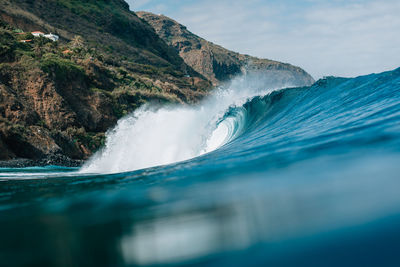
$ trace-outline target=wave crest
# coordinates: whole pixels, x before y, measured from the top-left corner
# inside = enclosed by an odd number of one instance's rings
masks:
[[[91,158],[81,169],[80,173],[116,173],[169,164],[193,158],[212,151],[227,143],[237,135],[245,121],[245,112],[232,116],[226,115],[231,107],[242,107],[251,97],[265,95],[275,90],[290,86],[290,85],[275,82],[271,83],[271,76],[253,74],[234,79],[228,87],[217,89],[214,94],[195,107],[181,106],[172,106],[156,109],[150,105],[146,105],[130,115],[120,120],[115,128],[108,132],[105,147]]]

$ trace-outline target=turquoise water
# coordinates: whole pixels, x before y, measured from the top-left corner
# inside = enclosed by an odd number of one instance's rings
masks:
[[[0,169],[0,266],[155,266],[160,265],[187,266],[400,266],[400,103],[400,68],[393,71],[350,79],[328,78],[318,81],[311,87],[268,90],[268,86],[242,80],[235,85],[241,88],[226,95],[214,98],[196,108],[143,110],[123,120],[108,136],[107,146],[80,170],[51,166],[44,168]],[[248,97],[232,98],[236,93]],[[258,90],[242,90],[247,86]]]

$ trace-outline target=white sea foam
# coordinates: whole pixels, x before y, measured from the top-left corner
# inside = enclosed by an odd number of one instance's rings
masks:
[[[115,128],[108,132],[105,147],[91,158],[81,169],[80,173],[113,173],[129,171],[155,166],[164,165],[193,158],[212,151],[229,141],[234,133],[235,121],[231,118],[220,121],[230,106],[241,106],[250,98],[259,95],[264,95],[276,89],[287,87],[287,84],[277,83],[272,84],[270,77],[257,75],[249,75],[235,78],[227,88],[218,88],[214,94],[206,99],[199,105],[193,107],[187,106],[170,106],[159,109],[146,105],[129,115],[119,120]]]

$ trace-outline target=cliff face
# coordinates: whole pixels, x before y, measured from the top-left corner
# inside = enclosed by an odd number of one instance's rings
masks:
[[[157,15],[147,12],[137,12],[138,16],[143,19],[153,27],[158,35],[168,44],[176,49],[180,56],[184,59],[185,63],[211,81],[215,86],[230,79],[234,76],[242,73],[247,70],[267,73],[273,71],[275,76],[283,82],[299,86],[310,85],[315,81],[310,75],[300,68],[287,64],[266,59],[261,59],[233,52],[207,41],[200,37],[188,31],[186,27],[171,19],[162,15]]]

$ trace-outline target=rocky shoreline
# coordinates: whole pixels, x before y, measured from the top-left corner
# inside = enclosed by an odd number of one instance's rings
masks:
[[[85,160],[78,160],[72,159],[63,155],[57,154],[59,155],[51,155],[46,157],[46,158],[35,160],[22,158],[14,159],[10,160],[0,161],[0,168],[18,168],[37,167],[41,167],[53,165],[55,166],[72,167],[80,167],[84,164]]]

